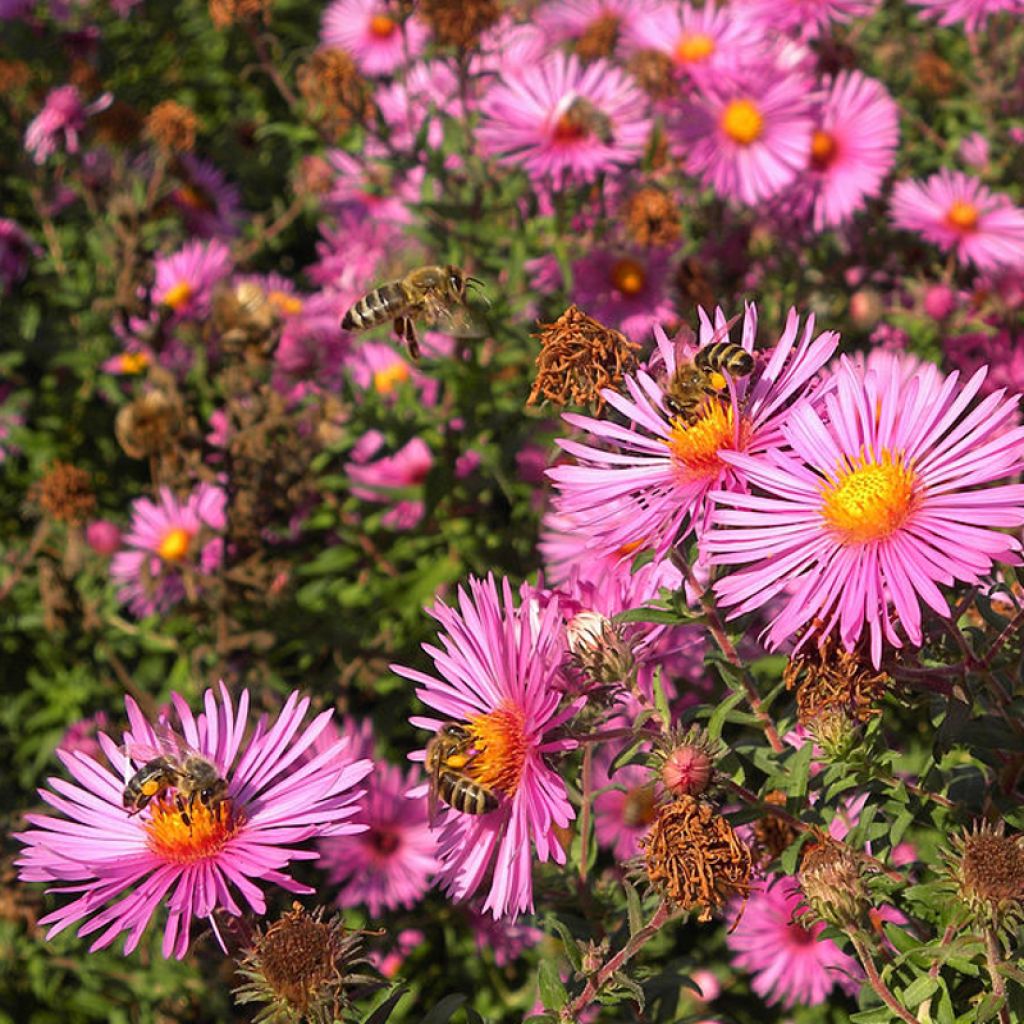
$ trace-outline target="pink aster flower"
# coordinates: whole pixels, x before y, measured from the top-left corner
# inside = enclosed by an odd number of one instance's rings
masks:
[[[341,884],[337,899],[341,907],[365,905],[374,919],[386,910],[412,907],[427,890],[436,867],[434,856],[435,840],[428,825],[426,798],[411,799],[405,794],[422,783],[421,771],[414,766],[405,774],[399,767],[376,760],[359,803],[358,821],[368,827],[361,833],[323,840],[319,846],[324,868],[332,884]]]
[[[98,737],[99,732],[107,728],[109,723],[107,714],[103,711],[99,711],[70,725],[59,744],[58,749],[68,754],[79,752],[85,754],[94,759],[100,755],[101,749]]]
[[[433,466],[433,456],[428,445],[419,437],[412,439],[392,455],[383,457],[375,461],[361,464],[351,462],[346,465],[346,471],[352,481],[359,486],[352,491],[366,500],[375,501],[389,500],[391,492],[397,489],[420,486]]]
[[[1016,394],[1024,391],[1024,331],[1001,330],[995,333],[977,332],[945,337],[942,341],[946,364],[965,376],[973,374],[986,365],[989,371],[980,392],[983,396],[1002,388]]]
[[[40,112],[30,123],[25,134],[25,149],[32,154],[35,164],[42,164],[57,151],[61,135],[67,152],[76,153],[79,147],[79,135],[84,130],[88,116],[104,109],[110,105],[114,97],[107,92],[91,104],[84,104],[76,87],[72,85],[65,85],[50,91]]]
[[[708,79],[692,100],[682,105],[670,125],[670,146],[683,161],[688,172],[698,176],[724,199],[737,199],[750,206],[781,193],[806,165],[814,126],[811,84],[802,74],[784,73],[774,67],[760,67],[740,73]]]
[[[412,718],[415,726],[436,730],[449,721],[464,723],[474,745],[466,771],[499,799],[497,808],[479,816],[441,807],[438,854],[441,886],[456,900],[466,900],[490,877],[484,908],[495,918],[516,916],[533,908],[531,844],[539,860],[565,864],[565,853],[552,830],[566,827],[575,816],[563,781],[545,759],[575,747],[575,741],[554,737],[553,732],[576,712],[582,701],[560,709],[561,691],[555,683],[564,654],[555,601],[541,610],[530,600],[516,607],[508,580],[503,581],[500,594],[492,576],[484,580],[469,578],[467,590],[459,587],[457,609],[438,602],[430,613],[442,626],[441,647],[423,646],[435,665],[438,677],[402,666],[392,666],[394,672],[417,683],[416,695],[441,717]]]
[[[828,30],[832,22],[845,23],[855,18],[871,16],[878,8],[882,0],[740,0],[736,7],[734,16],[748,19],[758,24],[762,32],[767,29],[783,32],[795,31],[804,38],[812,38]]]
[[[226,495],[219,487],[203,483],[182,504],[168,488],[160,488],[157,503],[143,497],[134,501],[130,529],[123,542],[129,547],[115,555],[110,566],[111,577],[119,586],[119,599],[140,616],[166,610],[186,596],[186,580],[193,588],[197,587],[195,573],[213,571],[219,564],[222,554],[222,540],[216,535],[226,528]]]
[[[393,5],[385,0],[333,0],[324,11],[321,32],[321,42],[324,46],[343,49],[351,55],[362,72],[367,75],[389,75],[423,51],[428,34],[427,27],[413,17],[403,23]]]
[[[959,262],[971,262],[980,269],[987,270],[1003,266],[1024,268],[1024,211],[1014,205],[1006,195],[991,192],[977,178],[944,168],[926,180],[900,182],[894,188],[891,207],[893,224],[897,227],[916,232],[945,251],[955,250]]]
[[[815,338],[813,315],[801,332],[798,313],[791,309],[785,330],[775,346],[758,355],[752,375],[731,382],[727,397],[707,401],[692,424],[666,410],[663,387],[681,362],[689,362],[698,348],[729,337],[723,313],[718,309],[714,327],[702,310],[698,347],[670,342],[658,327],[654,333],[664,370],[656,377],[645,370],[625,379],[628,397],[606,388],[603,394],[609,406],[623,416],[629,425],[567,413],[563,420],[589,433],[602,447],[562,439],[557,444],[576,458],[576,465],[558,465],[547,471],[559,490],[555,510],[573,517],[595,555],[627,555],[643,547],[654,547],[660,557],[689,531],[703,532],[711,509],[707,494],[714,489],[746,490],[746,477],[722,457],[724,452],[762,453],[782,443],[781,425],[794,401],[806,395],[815,376],[837,348],[838,335],[828,331]],[[757,319],[754,305],[746,306],[740,345],[753,353]]]
[[[542,6],[536,13],[536,23],[545,34],[549,44],[576,41],[597,30],[603,35],[613,33],[619,43],[623,34],[639,15],[652,6],[652,0],[555,0]]]
[[[166,306],[177,316],[199,318],[208,313],[214,287],[230,273],[232,265],[231,252],[224,243],[216,239],[205,241],[191,241],[170,255],[157,256],[155,263],[155,279],[151,297],[154,304]]]
[[[622,766],[612,777],[609,773],[616,752],[602,746],[594,758],[592,784],[592,790],[597,793],[593,800],[595,833],[599,844],[610,850],[617,861],[621,862],[640,855],[639,839],[647,833],[656,815],[655,785],[649,769],[639,763]]]
[[[496,920],[484,914],[479,914],[471,910],[469,914],[470,922],[478,952],[482,955],[492,957],[497,967],[504,967],[518,959],[525,951],[538,945],[545,936],[541,930],[524,922],[515,922],[507,920]]]
[[[855,71],[840,73],[830,85],[819,114],[809,147],[809,163],[803,177],[796,182],[797,202],[812,212],[814,230],[840,225],[865,206],[865,199],[879,194],[883,180],[893,166],[899,135],[899,109],[881,82]]]
[[[208,161],[186,153],[177,157],[183,182],[169,194],[169,201],[181,214],[183,222],[190,233],[203,238],[232,236],[237,234],[243,215],[240,189],[230,182],[221,170]]]
[[[293,880],[285,870],[293,860],[317,859],[314,851],[297,848],[308,839],[359,832],[363,826],[351,823],[359,793],[352,788],[372,770],[369,761],[354,762],[344,739],[299,767],[295,764],[329,723],[332,712],[327,710],[301,729],[310,701],[292,692],[272,725],[263,717],[245,741],[250,695],[244,690],[236,710],[223,682],[218,691],[206,690],[203,711],[196,718],[179,694],[171,695],[180,726],[176,746],[192,750],[211,762],[227,783],[226,796],[218,803],[193,803],[187,824],[170,794],[157,795],[138,813],[130,814],[124,804],[125,773],[137,770],[148,758],[140,752],[167,749],[168,738],[154,729],[130,697],[125,699],[130,726],[123,749],[102,732],[98,739],[109,766],[80,752],[57,752],[74,781],[52,777],[40,796],[61,815],[26,814],[30,828],[15,837],[27,846],[18,861],[21,880],[55,883],[54,891],[75,894],[71,901],[42,919],[50,937],[80,921],[78,935],[98,934],[91,949],[107,947],[123,932],[127,934],[124,952],[132,953],[157,909],[166,903],[169,912],[164,932],[163,955],[183,958],[188,949],[193,918],[208,918],[213,928],[217,909],[238,917],[244,912],[236,893],[257,916],[267,912],[260,881],[297,893],[315,891]]]
[[[726,937],[726,942],[733,954],[733,966],[753,974],[752,989],[770,1005],[809,1007],[823,1003],[836,986],[850,996],[857,992],[863,973],[857,961],[842,951],[832,940],[818,938],[826,924],[805,922],[799,913],[802,899],[796,880],[789,876],[776,876],[754,887],[739,922]]]
[[[923,9],[922,14],[938,21],[941,25],[950,26],[962,23],[967,32],[976,33],[982,30],[990,17],[1005,12],[1021,13],[1021,0],[910,0],[913,4]]]
[[[651,125],[646,98],[624,73],[601,59],[583,67],[577,58],[558,52],[550,54],[540,65],[520,69],[489,88],[481,101],[482,121],[476,132],[483,152],[524,168],[531,178],[559,185],[566,179],[589,181],[602,171],[610,171],[638,160],[647,144]]]
[[[822,620],[821,636],[836,630],[849,650],[868,629],[873,663],[880,664],[883,642],[902,645],[889,610],[894,610],[902,633],[915,645],[922,644],[920,601],[942,617],[951,614],[939,587],[959,580],[976,584],[996,560],[1018,560],[1019,540],[999,530],[1024,524],[1024,486],[994,484],[1024,470],[1024,428],[1013,426],[1018,400],[996,392],[971,408],[986,376],[982,368],[961,388],[956,372],[946,378],[928,363],[908,381],[870,370],[863,372],[844,359],[835,377],[836,387],[819,410],[805,403],[794,408],[781,430],[792,450],[754,457],[736,452],[723,454],[759,493],[717,492],[711,496],[719,506],[703,544],[716,564],[745,567],[716,582],[717,597],[737,615],[779,598],[780,605],[767,630],[769,646],[776,647],[815,619]]]
[[[375,392],[386,402],[393,403],[408,384],[413,384],[418,390],[424,404],[432,405],[436,402],[438,389],[436,380],[428,377],[412,366],[406,358],[390,345],[374,342],[365,342],[354,351],[347,363],[355,385],[362,390]]]
[[[282,291],[268,293],[279,311],[292,310],[284,318],[280,340],[274,352],[273,387],[282,394],[298,398],[312,386],[334,391],[341,385],[345,362],[350,353],[352,336],[340,326],[342,316],[356,297],[355,293],[320,292],[303,299]]]
[[[374,97],[387,129],[387,147],[374,154],[385,158],[396,151],[411,152],[425,126],[427,147],[440,150],[443,142],[443,123],[440,115],[452,108],[458,99],[459,91],[457,74],[449,62],[436,60],[427,62],[419,62],[411,67],[402,81],[377,90]]]

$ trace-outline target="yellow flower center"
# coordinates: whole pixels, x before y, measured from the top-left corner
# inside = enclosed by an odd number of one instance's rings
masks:
[[[615,262],[610,271],[610,279],[613,286],[625,296],[634,297],[643,291],[645,284],[645,273],[643,265],[633,259],[623,258]]]
[[[816,130],[813,134],[811,144],[811,166],[817,170],[824,171],[829,167],[837,155],[838,149],[835,137],[831,134],[822,130]]]
[[[268,293],[268,299],[277,309],[281,313],[287,315],[296,315],[302,312],[303,304],[302,300],[299,298],[280,291],[272,291]]]
[[[715,477],[727,466],[718,455],[721,450],[744,450],[749,439],[750,429],[748,420],[741,419],[739,444],[737,449],[733,409],[731,404],[710,397],[704,404],[699,415],[693,423],[688,423],[678,418],[673,420],[670,437],[666,442],[676,463],[694,477]]]
[[[184,280],[176,284],[169,289],[164,296],[163,303],[176,311],[178,311],[185,306],[192,296],[194,292],[192,285]]]
[[[384,39],[389,38],[397,28],[396,22],[388,16],[383,14],[376,14],[370,19],[369,28],[371,34],[379,38]]]
[[[408,380],[410,376],[410,370],[407,364],[400,362],[396,362],[385,368],[377,371],[373,375],[373,387],[380,395],[391,395],[399,384]]]
[[[698,63],[707,59],[715,50],[715,42],[712,37],[704,33],[686,33],[679,40],[675,48],[675,57],[679,63]]]
[[[189,531],[181,527],[174,527],[162,539],[157,549],[157,553],[165,562],[178,562],[186,556],[192,537]]]
[[[489,789],[499,791],[509,797],[513,796],[517,790],[529,747],[529,743],[525,732],[525,716],[521,709],[510,703],[505,703],[489,713],[473,718],[469,724],[469,730],[473,737],[474,755],[467,769],[477,782]]]
[[[148,848],[168,864],[185,865],[215,857],[244,824],[244,816],[235,814],[230,801],[226,799],[217,803],[213,809],[196,800],[187,812],[188,824],[173,800],[163,799],[151,802],[152,815],[145,825],[148,835]]]
[[[145,352],[122,353],[119,358],[119,365],[121,373],[130,375],[139,374],[149,366],[150,362],[149,356]]]
[[[741,145],[750,145],[761,136],[764,124],[763,117],[755,103],[747,98],[732,100],[725,108],[721,116],[720,127],[725,134]]]
[[[623,808],[623,824],[629,827],[636,828],[651,825],[656,815],[655,790],[654,784],[650,784],[628,790]]]
[[[835,479],[827,482],[822,489],[822,516],[847,544],[862,544],[886,539],[905,523],[915,504],[915,472],[903,463],[903,456],[884,449],[879,457],[861,455],[851,459],[847,457],[839,466]]]
[[[959,231],[970,232],[976,229],[979,218],[978,210],[972,203],[956,199],[947,211],[946,220],[949,226]]]

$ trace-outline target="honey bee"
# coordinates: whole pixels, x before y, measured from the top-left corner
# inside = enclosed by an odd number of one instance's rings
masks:
[[[405,343],[412,359],[419,358],[419,347],[415,320],[420,319],[447,327],[461,328],[469,319],[465,303],[468,286],[482,284],[455,265],[427,265],[416,268],[399,280],[384,283],[362,297],[346,313],[341,323],[342,329],[358,331],[366,330],[392,319],[396,336]]]
[[[606,145],[611,145],[615,143],[614,126],[610,117],[587,99],[577,95],[569,104],[559,119],[556,131],[564,135],[582,137],[593,136]]]
[[[152,801],[174,790],[174,803],[185,825],[191,828],[191,814],[197,802],[214,811],[226,796],[228,784],[214,764],[198,753],[177,742],[178,753],[164,752],[150,758],[127,780],[122,796],[123,805],[130,815],[138,813]],[[142,748],[133,748],[133,754],[139,754]]]
[[[753,356],[741,346],[727,341],[713,341],[698,350],[692,361],[677,361],[676,369],[663,384],[665,409],[673,416],[681,418],[687,425],[695,422],[708,398],[722,394],[728,386],[725,373],[734,378],[742,378],[752,373],[755,365]],[[726,325],[720,333],[726,333],[730,325]]]
[[[428,742],[426,752],[426,768],[430,778],[430,816],[434,817],[438,799],[461,813],[479,815],[494,810],[498,805],[498,797],[490,790],[472,778],[465,770],[473,758],[473,739],[468,729],[458,723],[450,722],[442,725],[433,738]]]

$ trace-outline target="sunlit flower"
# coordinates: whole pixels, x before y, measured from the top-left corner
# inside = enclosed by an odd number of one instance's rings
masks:
[[[719,580],[714,587],[721,601],[739,615],[777,599],[767,635],[772,648],[819,619],[821,637],[837,629],[845,647],[851,651],[867,628],[873,664],[879,666],[883,643],[902,645],[889,610],[894,609],[901,631],[915,646],[923,643],[920,602],[944,617],[951,613],[939,586],[958,580],[976,584],[996,560],[1018,561],[1020,541],[1000,530],[1024,524],[1024,486],[995,484],[1024,470],[1024,428],[1013,427],[1018,399],[995,393],[971,408],[985,378],[982,369],[961,387],[956,372],[946,378],[928,363],[906,383],[897,376],[862,371],[842,359],[834,390],[821,410],[804,403],[794,408],[781,430],[793,451],[757,458],[739,452],[723,454],[758,493],[716,492],[711,497],[719,505],[704,543],[714,563],[746,567]]]
[[[540,65],[511,71],[505,79],[489,88],[481,101],[482,122],[475,133],[484,151],[508,163],[522,166],[532,178],[560,184],[564,178],[588,181],[600,173],[638,161],[647,143],[651,126],[645,97],[623,72],[600,59],[584,67],[576,57],[557,52],[549,55]]]
[[[18,861],[21,880],[55,883],[53,891],[73,894],[72,900],[39,921],[50,927],[48,938],[80,921],[79,936],[99,932],[90,949],[106,947],[125,931],[125,954],[133,952],[157,909],[164,904],[169,910],[163,941],[163,956],[185,957],[194,918],[208,918],[213,928],[215,910],[238,916],[244,912],[235,894],[258,916],[267,912],[260,881],[297,893],[314,892],[285,873],[290,861],[316,859],[316,853],[298,847],[308,839],[359,832],[363,826],[351,823],[359,793],[352,788],[372,770],[369,761],[354,761],[343,739],[296,769],[296,762],[328,724],[333,712],[325,712],[301,729],[310,701],[292,692],[272,725],[263,719],[245,742],[250,695],[244,690],[236,710],[224,684],[204,694],[204,712],[195,717],[182,697],[172,694],[180,741],[211,762],[228,784],[221,802],[193,801],[186,818],[171,795],[157,795],[138,813],[130,814],[124,804],[125,772],[133,772],[149,758],[144,753],[167,745],[130,697],[125,699],[130,726],[123,750],[102,732],[98,738],[109,766],[79,752],[57,752],[74,781],[53,778],[40,796],[61,815],[26,814],[30,828],[16,836],[26,847]],[[124,750],[141,752],[127,765]]]
[[[389,75],[422,52],[429,33],[425,25],[414,17],[402,22],[393,5],[385,0],[333,0],[324,11],[321,32],[321,43],[325,46],[345,50],[354,58],[361,71],[367,75]]]
[[[823,922],[812,923],[801,919],[799,912],[802,898],[796,879],[789,876],[776,876],[753,887],[742,916],[726,937],[726,942],[733,954],[733,966],[753,974],[752,985],[753,991],[770,1005],[809,1007],[823,1003],[836,986],[851,996],[859,989],[862,971],[857,961],[842,951],[832,940],[817,937],[826,927]]]
[[[435,731],[448,721],[464,723],[474,744],[464,771],[498,798],[498,808],[477,816],[442,806],[437,854],[441,864],[439,878],[444,889],[456,900],[467,899],[491,876],[483,909],[496,917],[514,917],[533,908],[531,845],[539,860],[565,863],[565,853],[553,830],[566,827],[575,816],[562,779],[548,764],[546,758],[572,748],[576,742],[551,735],[579,708],[579,703],[560,708],[562,692],[555,684],[564,653],[558,606],[552,601],[542,611],[530,600],[517,607],[506,579],[499,590],[492,576],[485,580],[469,578],[468,589],[459,588],[457,609],[438,602],[430,612],[442,626],[441,647],[424,645],[440,677],[402,666],[391,666],[396,673],[417,683],[416,696],[441,717],[413,717],[412,724]]]
[[[587,536],[589,549],[596,555],[625,557],[644,547],[653,547],[660,557],[689,531],[703,532],[711,509],[707,496],[712,489],[746,490],[746,478],[721,453],[742,451],[754,456],[782,443],[780,427],[792,403],[807,394],[810,384],[838,345],[838,335],[828,331],[815,338],[813,316],[802,330],[794,309],[778,342],[758,357],[752,375],[734,381],[722,399],[707,400],[692,423],[670,413],[665,406],[663,384],[673,376],[680,361],[690,361],[697,348],[683,351],[656,327],[655,337],[664,371],[656,376],[644,371],[626,379],[627,397],[607,389],[604,394],[608,404],[625,418],[629,425],[572,414],[563,417],[567,423],[591,434],[604,448],[562,439],[557,444],[576,458],[576,465],[559,465],[547,471],[558,487],[555,510],[572,516],[576,527]],[[702,311],[698,348],[728,338],[724,316],[719,309],[714,326]],[[753,353],[758,316],[753,305],[747,305],[740,344]]]
[[[25,149],[32,154],[35,164],[42,164],[57,151],[61,136],[67,153],[75,153],[79,150],[80,134],[84,129],[89,116],[108,107],[113,99],[108,92],[89,105],[84,104],[77,88],[71,84],[52,89],[48,94],[42,110],[29,124],[25,136]]]
[[[231,252],[224,243],[216,239],[208,241],[191,241],[170,255],[156,257],[155,278],[151,297],[154,304],[165,306],[179,317],[200,317],[208,313],[214,287],[230,273],[232,265]]]
[[[982,271],[1003,266],[1024,267],[1024,210],[1014,205],[1006,195],[991,192],[977,178],[945,168],[923,181],[904,181],[895,185],[891,203],[892,220],[895,226],[916,232],[945,251],[953,250],[961,263],[971,262]]]
[[[1012,12],[1019,15],[1021,11],[1020,0],[911,0],[911,2],[922,9],[922,14],[937,20],[939,24],[949,26],[962,23],[967,32],[976,33],[983,29],[989,18],[1004,12]]]

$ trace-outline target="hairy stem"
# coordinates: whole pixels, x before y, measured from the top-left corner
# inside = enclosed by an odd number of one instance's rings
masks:
[[[1000,1024],[1010,1024],[1009,1009],[1005,1002],[1006,992],[1005,979],[999,970],[1002,958],[997,937],[994,929],[990,927],[985,931],[986,953],[986,962],[992,985],[992,992],[998,998],[1002,998],[1004,1002],[999,1011],[998,1017]]]
[[[854,934],[848,933],[852,943],[866,973],[869,983],[878,996],[896,1017],[910,1024],[918,1024],[918,1019],[900,1003],[889,989],[879,974],[873,960],[862,939]]]

